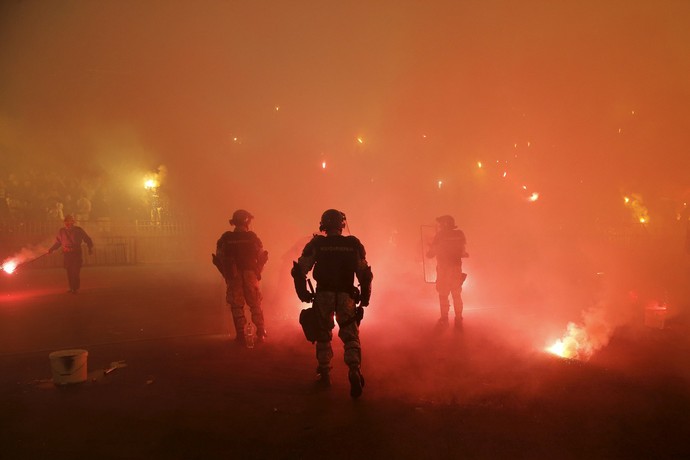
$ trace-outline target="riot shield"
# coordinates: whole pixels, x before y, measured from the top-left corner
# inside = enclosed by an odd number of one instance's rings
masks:
[[[431,225],[421,225],[421,244],[423,268],[424,281],[428,283],[435,283],[437,275],[436,272],[436,259],[427,257],[427,254],[430,248],[432,242],[436,234],[436,227]]]

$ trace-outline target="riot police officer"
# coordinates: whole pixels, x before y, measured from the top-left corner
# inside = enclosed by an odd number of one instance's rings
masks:
[[[263,268],[268,259],[268,252],[263,249],[262,242],[255,233],[249,230],[250,223],[254,216],[244,209],[235,210],[229,223],[235,227],[233,231],[226,231],[217,242],[216,252],[213,256],[213,262],[222,274],[226,282],[226,301],[230,306],[238,344],[245,345],[245,329],[247,322],[244,311],[245,302],[249,306],[252,321],[256,327],[256,338],[259,343],[265,341],[266,335],[263,312],[261,307],[262,297],[259,283]]]
[[[440,306],[440,318],[438,323],[439,327],[447,327],[450,307],[449,297],[452,297],[455,316],[455,330],[462,330],[463,322],[462,311],[463,313],[462,286],[467,276],[462,270],[462,258],[470,257],[466,250],[466,238],[464,232],[458,228],[453,217],[449,215],[444,215],[437,218],[437,232],[427,253],[427,257],[431,258],[436,257],[437,261],[437,270],[436,289],[438,293]]]
[[[348,377],[350,385],[350,394],[354,399],[361,395],[364,382],[361,372],[361,350],[359,334],[359,322],[363,315],[363,308],[369,304],[371,294],[372,272],[367,262],[365,250],[359,239],[351,235],[343,237],[342,232],[346,225],[346,215],[336,209],[329,209],[322,213],[319,230],[325,234],[315,235],[311,241],[306,244],[298,261],[293,263],[291,274],[294,279],[297,296],[304,302],[313,302],[316,318],[316,351],[318,382],[324,386],[330,385],[331,360],[333,356],[331,344],[334,326],[334,314],[339,327],[338,335],[344,346],[344,360],[349,368]],[[306,276],[313,269],[313,277],[317,284],[315,293],[308,292],[306,285]],[[360,285],[358,290],[354,285],[355,275]]]

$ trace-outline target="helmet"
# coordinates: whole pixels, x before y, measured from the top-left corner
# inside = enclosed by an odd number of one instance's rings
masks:
[[[437,217],[436,220],[442,228],[447,229],[453,229],[457,228],[455,221],[453,217],[449,215],[442,215],[444,216]]]
[[[346,217],[344,213],[335,209],[328,209],[322,214],[319,229],[320,231],[333,230],[341,230],[345,227],[346,223]]]
[[[254,216],[247,211],[243,209],[238,209],[233,213],[232,217],[229,221],[229,223],[235,226],[242,225],[248,225],[251,220]]]

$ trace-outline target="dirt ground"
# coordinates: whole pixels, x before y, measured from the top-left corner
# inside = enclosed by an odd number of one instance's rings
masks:
[[[190,280],[186,269],[166,266],[84,268],[80,295],[67,295],[62,269],[30,270],[0,279],[0,451],[5,459],[246,459],[484,458],[573,459],[690,458],[690,341],[687,322],[680,317],[659,330],[633,325],[616,330],[609,343],[587,362],[560,359],[532,347],[529,332],[512,327],[510,310],[467,305],[464,333],[434,331],[435,307],[426,314],[406,313],[404,302],[388,306],[372,304],[362,326],[364,393],[359,400],[350,399],[340,339],[334,338],[333,386],[324,390],[314,386],[314,347],[304,339],[297,323],[299,303],[295,303],[294,312],[272,309],[269,295],[265,304],[270,341],[252,349],[236,347],[228,330],[229,313],[222,304],[223,286],[211,277]],[[52,380],[49,352],[70,348],[88,350],[88,382],[57,387]],[[125,365],[104,376],[103,370],[116,361]]]

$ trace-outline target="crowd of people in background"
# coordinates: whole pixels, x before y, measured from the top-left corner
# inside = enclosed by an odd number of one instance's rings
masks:
[[[53,222],[61,224],[67,215],[72,215],[80,222],[116,219],[131,220],[152,220],[161,218],[160,210],[162,198],[158,191],[145,190],[123,191],[100,176],[72,176],[49,170],[28,169],[20,172],[9,172],[0,170],[0,224],[15,224],[25,222]],[[157,207],[157,212],[152,214],[152,207]]]

